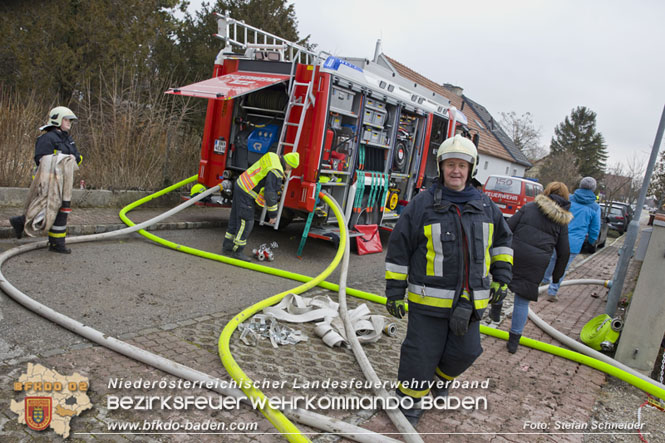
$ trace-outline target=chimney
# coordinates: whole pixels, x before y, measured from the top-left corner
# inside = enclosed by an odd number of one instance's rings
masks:
[[[374,59],[373,57],[373,62],[376,63],[378,62],[378,59],[381,53],[381,39],[377,39],[375,50]]]
[[[444,87],[450,90],[458,96],[461,97],[463,94],[463,88],[459,86],[453,85],[449,83],[444,83],[443,86]]]

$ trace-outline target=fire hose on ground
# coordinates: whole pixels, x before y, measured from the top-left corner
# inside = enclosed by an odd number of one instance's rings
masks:
[[[223,388],[223,381],[209,375],[114,338],[58,312],[32,299],[12,285],[4,276],[1,271],[2,264],[11,257],[47,246],[47,241],[38,241],[11,249],[0,254],[0,289],[18,303],[39,315],[91,341],[123,355],[183,379],[201,382],[213,387],[211,390],[223,395],[247,399],[239,389]],[[301,423],[326,431],[343,435],[360,442],[374,443],[388,441],[398,441],[344,422],[305,410],[298,409],[293,411]],[[192,205],[196,202],[215,192],[216,188],[212,188],[160,215],[142,223],[120,230],[104,233],[68,238],[68,243],[72,244],[100,240],[104,240],[133,233],[148,227]],[[196,175],[143,199],[143,203],[196,180]],[[224,257],[227,261],[242,263],[241,261]]]

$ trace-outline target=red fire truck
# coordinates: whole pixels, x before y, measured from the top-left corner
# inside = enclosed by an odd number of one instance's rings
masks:
[[[324,53],[315,53],[303,47],[218,13],[218,37],[227,43],[216,59],[212,78],[187,86],[170,89],[167,93],[208,99],[208,103],[197,182],[209,187],[221,184],[221,204],[229,204],[232,200],[233,181],[247,168],[269,151],[279,154],[296,151],[300,154],[300,165],[287,179],[282,192],[275,229],[288,223],[295,217],[310,217],[309,236],[336,240],[339,231],[335,217],[326,205],[318,200],[317,188],[328,192],[342,206],[349,229],[358,224],[377,224],[384,229],[391,229],[405,203],[437,177],[436,151],[444,139],[466,129],[466,116],[451,106],[446,98],[401,77],[376,63],[365,60],[356,63]],[[264,213],[257,216],[262,224],[267,224]]]

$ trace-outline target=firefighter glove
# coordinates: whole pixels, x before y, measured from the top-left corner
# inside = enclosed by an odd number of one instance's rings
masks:
[[[451,331],[458,336],[462,336],[467,333],[471,316],[473,311],[473,307],[470,302],[461,299],[453,311],[449,322]]]
[[[399,319],[403,318],[406,312],[405,306],[405,302],[402,298],[397,300],[387,300],[386,305],[387,311],[393,316]]]
[[[492,282],[490,286],[490,294],[489,303],[494,304],[502,301],[506,297],[508,292],[508,288],[507,284],[498,282]]]

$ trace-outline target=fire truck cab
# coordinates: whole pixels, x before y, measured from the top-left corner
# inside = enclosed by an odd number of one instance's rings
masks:
[[[295,217],[310,218],[309,235],[334,240],[338,235],[337,221],[327,205],[318,199],[318,190],[325,190],[342,206],[349,229],[358,224],[377,224],[384,229],[391,229],[405,204],[437,176],[436,151],[445,138],[465,130],[466,118],[443,97],[370,62],[363,67],[325,53],[314,53],[298,45],[218,13],[218,36],[227,43],[216,59],[212,78],[187,86],[169,89],[167,93],[208,99],[208,103],[197,182],[209,187],[220,185],[223,204],[232,202],[233,184],[240,174],[267,152],[285,153],[295,151],[300,154],[300,164],[284,182],[275,229],[288,223]],[[265,213],[258,215],[261,224],[267,224]],[[233,53],[233,47],[245,50],[243,54]]]

